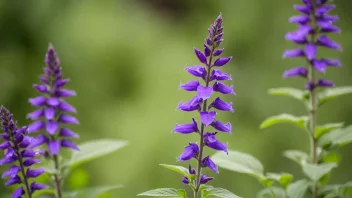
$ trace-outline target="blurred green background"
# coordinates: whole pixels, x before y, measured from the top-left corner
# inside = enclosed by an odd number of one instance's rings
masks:
[[[285,125],[261,131],[257,127],[265,118],[285,111],[297,115],[302,115],[306,113],[303,105],[291,99],[271,96],[266,93],[270,87],[286,86],[303,87],[304,83],[302,79],[282,79],[282,72],[286,69],[303,64],[303,60],[282,60],[282,52],[286,49],[295,46],[283,39],[286,32],[295,30],[295,26],[288,23],[288,17],[298,14],[292,9],[292,3],[299,3],[299,0],[227,0],[219,1],[211,0],[108,0],[102,1],[84,0],[62,0],[58,1],[44,0],[0,0],[0,103],[8,107],[15,115],[21,125],[29,124],[24,116],[33,109],[26,101],[37,94],[31,85],[38,82],[38,77],[42,72],[44,56],[49,42],[53,43],[61,60],[64,75],[72,80],[67,87],[76,90],[78,96],[68,100],[78,108],[78,117],[81,123],[75,130],[82,136],[79,142],[102,138],[112,138],[128,140],[130,144],[117,152],[76,169],[66,184],[65,189],[74,189],[78,187],[111,184],[122,184],[126,187],[112,192],[110,197],[136,197],[136,194],[159,187],[185,188],[180,181],[181,176],[158,166],[162,163],[175,164],[187,166],[187,163],[176,163],[176,158],[189,141],[197,141],[197,135],[182,135],[170,133],[175,124],[187,122],[196,114],[176,111],[176,106],[180,100],[188,100],[195,94],[177,90],[179,83],[194,79],[184,71],[186,64],[194,65],[198,63],[193,51],[193,47],[201,48],[209,26],[221,11],[224,18],[225,33],[224,38],[225,55],[235,57],[223,70],[232,74],[237,97],[229,96],[224,98],[234,103],[235,113],[219,113],[222,121],[231,121],[233,128],[233,135],[221,134],[220,139],[229,143],[229,148],[249,153],[260,159],[265,166],[266,171],[283,171],[295,174],[297,179],[303,177],[299,167],[292,162],[282,157],[282,151],[288,149],[299,149],[308,151],[308,136],[298,129]],[[352,29],[351,23],[352,15],[350,11],[352,4],[349,0],[336,0],[337,8],[333,13],[340,15],[341,20],[338,24],[343,30],[342,34],[330,37],[342,44],[345,50],[341,53],[322,50],[321,56],[341,58],[344,66],[340,68],[328,68],[325,78],[333,80],[338,86],[352,85],[351,73]],[[253,198],[261,186],[255,179],[222,169],[212,184],[226,188],[245,198]],[[319,123],[345,121],[347,126],[352,123],[352,112],[351,95],[329,102],[319,111]],[[351,145],[338,150],[344,155],[341,165],[334,172],[331,183],[343,183],[352,178],[351,168],[352,162]],[[10,192],[0,185],[0,195]]]

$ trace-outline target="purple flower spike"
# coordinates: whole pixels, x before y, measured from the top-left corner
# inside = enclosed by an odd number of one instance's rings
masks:
[[[211,160],[209,156],[205,157],[202,161],[202,164],[207,167],[214,171],[215,173],[219,173],[218,168],[215,163]]]
[[[1,149],[7,149],[4,158],[0,158],[0,165],[11,164],[11,167],[0,176],[4,178],[10,177],[5,183],[5,186],[9,186],[17,184],[22,184],[14,191],[12,195],[13,198],[22,198],[22,196],[26,194],[31,198],[33,192],[30,188],[31,181],[29,181],[29,178],[35,178],[45,172],[41,169],[30,169],[31,166],[40,162],[40,160],[35,158],[38,151],[30,150],[30,145],[32,138],[26,136],[27,132],[27,127],[17,128],[16,123],[13,119],[12,115],[5,107],[1,106],[0,109],[0,122],[5,135],[0,136],[5,141],[0,144]],[[34,113],[31,115],[37,114],[41,114],[39,113]],[[16,163],[16,165],[12,164]],[[26,189],[25,191],[24,186]]]
[[[184,134],[189,134],[195,132],[199,132],[198,126],[196,121],[193,117],[192,119],[193,123],[189,123],[180,125],[176,124],[176,125],[172,132],[176,132]]]
[[[199,146],[195,143],[189,143],[189,145],[184,148],[184,152],[178,157],[178,160],[183,161],[187,161],[191,159],[197,155],[199,151]]]
[[[207,127],[211,126],[218,131],[225,132],[231,135],[232,127],[229,122],[223,123],[215,119],[217,112],[208,110],[212,108],[225,111],[233,111],[232,107],[232,103],[228,103],[222,100],[218,97],[212,102],[209,101],[215,91],[221,94],[235,94],[233,85],[229,86],[220,81],[231,80],[231,75],[219,70],[224,66],[230,62],[232,58],[231,56],[225,57],[218,57],[224,53],[224,49],[219,47],[223,43],[224,29],[222,25],[223,20],[221,14],[210,27],[208,30],[209,35],[205,38],[204,49],[204,53],[194,47],[194,50],[200,62],[204,64],[203,66],[198,65],[190,67],[187,66],[185,70],[194,76],[203,79],[203,81],[193,80],[180,85],[179,88],[188,91],[197,91],[197,95],[187,102],[180,102],[176,108],[186,112],[197,111],[200,117],[199,126],[193,117],[192,123],[180,124],[176,124],[172,132],[184,134],[189,134],[194,133],[199,134],[199,145],[195,143],[190,143],[184,149],[183,153],[178,157],[178,161],[187,161],[193,158],[197,161],[199,169],[195,170],[190,165],[188,171],[191,177],[182,177],[182,183],[189,185],[192,184],[196,189],[200,189],[200,186],[207,183],[214,178],[202,174],[202,168],[208,167],[218,174],[218,168],[209,157],[204,157],[203,152],[205,148],[209,148],[221,151],[227,152],[227,146],[219,141],[215,137],[215,133],[209,133]],[[301,42],[306,42],[306,36],[313,30],[309,27],[305,27],[297,31],[295,36],[302,40]],[[292,52],[287,56],[305,56],[303,49],[295,54]]]
[[[216,112],[214,111],[212,112],[200,112],[200,118],[202,123],[206,126],[210,125],[214,120],[216,116]]]
[[[220,110],[225,111],[229,111],[234,112],[233,108],[232,107],[232,102],[228,103],[220,99],[220,97],[216,98],[208,107],[208,109],[212,108],[212,107],[217,109]]]

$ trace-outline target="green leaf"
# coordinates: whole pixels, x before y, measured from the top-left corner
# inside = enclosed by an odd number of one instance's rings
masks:
[[[295,125],[301,128],[305,129],[308,121],[308,117],[306,116],[297,117],[289,114],[282,114],[274,116],[268,118],[264,121],[262,123],[260,126],[261,129],[263,129],[271,126],[276,124],[283,123],[290,123]]]
[[[329,133],[327,133],[320,138],[318,142],[319,145],[324,148],[334,148],[339,146],[343,146],[348,144],[352,142],[352,125],[349,126],[345,128],[339,129],[334,130]]]
[[[221,188],[211,188],[204,191],[208,191],[207,192],[203,194],[205,194],[204,198],[240,198],[240,197],[225,189]]]
[[[188,198],[186,191],[184,189],[180,189],[179,188],[178,193],[180,196],[180,197],[184,198]]]
[[[306,163],[308,164],[304,164],[302,168],[303,168],[303,170],[304,174],[308,176],[311,180],[316,181],[317,181],[322,178],[325,174],[329,173],[332,169],[337,167],[337,164],[335,163],[316,164],[314,164]]]
[[[294,161],[300,165],[301,165],[301,166],[307,162],[309,158],[308,154],[302,151],[296,150],[288,150],[284,152],[283,155],[284,156],[289,159],[290,159]]]
[[[269,189],[269,188],[262,189],[257,195],[257,198],[286,198],[285,191],[284,189],[277,187],[273,187]],[[274,192],[275,196],[273,194]]]
[[[289,185],[287,189],[287,196],[290,198],[304,198],[304,194],[305,195],[307,190],[311,185],[312,184],[308,181],[304,179],[303,180],[299,180]]]
[[[162,166],[170,170],[177,172],[186,177],[190,178],[189,170],[187,168],[180,166],[171,165],[165,164],[159,164]]]
[[[66,198],[95,198],[102,194],[122,187],[124,186],[120,185],[110,185],[112,186],[107,186],[93,187],[80,190],[71,192],[64,193],[63,197]]]
[[[292,175],[288,173],[283,173],[279,174],[275,173],[267,173],[267,177],[276,181],[282,186],[285,188],[289,185],[293,178],[293,175]]]
[[[128,143],[127,141],[119,140],[106,139],[102,139],[100,140],[96,140],[88,142],[78,145],[81,151],[77,152],[73,152],[71,159],[66,165],[69,166],[75,166],[82,163],[86,162],[111,153],[127,145]]]
[[[316,139],[318,139],[323,135],[333,130],[341,128],[344,126],[344,123],[342,122],[338,123],[331,123],[320,126],[317,126],[315,136]]]
[[[328,163],[339,163],[341,161],[341,157],[340,154],[333,152],[329,152],[323,156],[323,162]]]
[[[145,192],[138,195],[139,196],[144,196],[161,197],[168,197],[179,198],[183,198],[182,195],[179,194],[179,190],[171,188],[158,188],[160,189],[156,189]]]
[[[222,152],[218,152],[214,155],[212,156],[212,160],[220,167],[236,172],[248,174],[253,176],[259,179],[261,179],[265,178],[263,174],[264,170],[263,165],[257,159],[250,155],[236,151],[232,151],[230,150],[226,156],[226,154]]]
[[[321,105],[332,99],[336,98],[336,97],[352,93],[352,88],[351,86],[348,86],[344,87],[339,87],[326,89],[322,92],[318,94],[319,104],[320,105]]]
[[[269,94],[274,95],[288,96],[289,97],[302,101],[306,99],[307,92],[305,92],[299,89],[283,87],[284,88],[275,88],[269,89]]]

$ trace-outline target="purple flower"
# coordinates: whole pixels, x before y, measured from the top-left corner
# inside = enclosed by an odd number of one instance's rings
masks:
[[[40,160],[34,158],[40,153],[32,150],[29,147],[32,139],[26,135],[27,131],[27,127],[17,128],[16,122],[13,119],[12,115],[5,107],[1,106],[0,109],[0,120],[4,134],[0,136],[3,140],[0,147],[1,150],[6,150],[4,158],[0,159],[0,165],[12,164],[10,168],[6,171],[2,173],[1,178],[10,178],[5,182],[5,186],[9,186],[17,184],[23,184],[15,190],[12,196],[16,198],[21,198],[27,192],[31,198],[33,191],[29,186],[35,182],[30,182],[29,178],[35,178],[44,173],[44,169],[30,169],[31,166],[40,162]],[[43,186],[42,188],[38,188],[37,191],[49,187]],[[24,189],[25,186],[26,192]]]
[[[181,124],[177,124],[172,131],[177,133],[186,134],[196,133],[199,134],[199,144],[191,143],[185,147],[183,152],[177,159],[180,161],[187,161],[193,158],[197,160],[199,169],[195,170],[189,166],[189,173],[196,177],[183,177],[181,181],[185,184],[193,183],[198,190],[201,184],[205,184],[214,178],[208,177],[202,173],[201,169],[207,167],[218,173],[218,168],[210,158],[203,156],[203,150],[208,147],[217,150],[227,152],[227,146],[219,141],[215,137],[216,133],[205,132],[209,126],[219,131],[231,134],[232,128],[230,122],[224,123],[216,120],[217,112],[208,109],[212,108],[223,111],[229,111],[233,112],[232,103],[226,102],[218,97],[212,102],[209,101],[215,91],[221,94],[235,94],[233,87],[221,82],[227,80],[232,80],[230,75],[220,70],[224,66],[230,64],[232,57],[218,57],[224,53],[224,49],[218,47],[222,44],[224,35],[221,14],[210,27],[208,30],[209,36],[205,39],[204,48],[204,52],[194,48],[195,54],[201,65],[186,67],[186,71],[195,77],[201,78],[203,80],[192,80],[180,85],[179,88],[188,91],[196,91],[196,95],[190,100],[186,102],[179,102],[177,109],[188,112],[195,111],[199,114],[200,121],[198,121],[199,127],[195,118],[192,118],[192,123]],[[307,27],[301,29],[298,33],[301,38],[303,34],[307,34],[312,30]],[[304,52],[294,52],[290,52],[289,56],[304,56]]]
[[[283,58],[303,57],[307,60],[308,66],[320,72],[325,73],[327,66],[341,66],[341,62],[336,59],[322,59],[317,57],[318,47],[323,47],[335,50],[343,50],[340,44],[330,39],[327,35],[327,33],[339,33],[341,29],[333,25],[334,22],[339,20],[339,16],[334,16],[327,14],[336,7],[334,4],[328,4],[328,0],[301,0],[305,5],[294,5],[294,9],[300,12],[301,16],[294,16],[289,19],[290,22],[295,23],[298,27],[298,31],[287,33],[285,37],[288,40],[299,45],[304,45],[299,48],[284,51]],[[302,67],[295,67],[295,68],[285,71],[282,77],[293,77],[300,76],[306,78],[310,76],[308,68]],[[314,91],[315,87],[328,87],[333,86],[332,82],[324,80],[320,80],[316,82],[308,82],[304,87],[310,91]],[[312,1],[316,1],[313,6]]]
[[[33,87],[40,92],[44,96],[39,96],[28,100],[34,106],[38,106],[38,109],[27,115],[27,118],[35,121],[28,126],[28,132],[31,133],[40,131],[44,129],[48,133],[44,136],[40,134],[31,145],[32,148],[47,143],[49,152],[54,155],[58,155],[61,147],[64,147],[79,150],[68,138],[78,137],[78,135],[71,131],[66,131],[69,129],[62,128],[62,124],[79,124],[77,118],[68,113],[76,113],[76,109],[64,100],[65,98],[77,95],[74,91],[63,88],[69,80],[63,78],[61,66],[59,66],[60,62],[53,47],[50,45],[45,58],[46,67],[44,69],[44,73],[40,78],[41,84],[35,84]]]

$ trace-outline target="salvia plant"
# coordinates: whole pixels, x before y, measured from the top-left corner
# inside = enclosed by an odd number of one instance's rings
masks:
[[[8,170],[2,174],[2,178],[8,178],[5,184],[7,186],[18,185],[11,195],[6,197],[19,198],[49,197],[62,198],[68,198],[72,197],[83,198],[94,198],[109,191],[122,187],[121,185],[115,185],[88,187],[74,191],[68,191],[63,188],[64,180],[76,166],[101,156],[106,155],[119,149],[127,145],[126,141],[110,139],[95,140],[77,145],[71,140],[80,136],[69,127],[71,124],[79,124],[78,119],[71,114],[78,113],[75,108],[64,99],[77,95],[74,91],[64,88],[69,81],[69,79],[63,77],[62,70],[59,59],[52,45],[49,45],[45,60],[44,74],[39,77],[41,84],[34,84],[33,86],[41,95],[29,99],[29,103],[36,108],[33,112],[27,114],[27,118],[33,121],[26,127],[17,128],[17,123],[13,120],[13,116],[5,107],[1,106],[0,111],[0,116],[3,133],[0,137],[4,140],[0,145],[0,149],[5,150],[5,155],[0,161],[0,165],[9,165]],[[47,175],[50,177],[38,177],[41,175]],[[36,179],[44,182],[44,184],[37,182]],[[67,152],[61,148],[68,148]],[[39,135],[31,136],[36,133],[40,133]]]
[[[289,123],[298,127],[306,132],[310,141],[310,150],[308,153],[298,150],[289,150],[282,153],[285,157],[297,163],[306,177],[295,181],[293,175],[288,173],[265,173],[263,166],[257,159],[250,155],[235,151],[229,151],[228,157],[218,152],[213,156],[213,160],[221,167],[237,172],[248,174],[258,179],[265,188],[259,192],[257,197],[288,198],[347,198],[352,196],[352,182],[348,182],[344,184],[329,184],[329,179],[334,168],[337,168],[341,157],[336,151],[336,149],[352,142],[352,126],[344,127],[344,122],[335,123],[331,123],[320,125],[317,118],[319,108],[327,102],[339,96],[352,93],[352,87],[335,87],[333,82],[322,77],[325,74],[328,67],[340,67],[342,63],[338,60],[330,57],[320,57],[318,52],[320,48],[326,48],[334,50],[343,50],[340,44],[331,40],[328,35],[332,33],[340,33],[340,28],[333,24],[340,19],[338,16],[329,14],[336,6],[327,0],[302,0],[302,4],[293,6],[301,15],[290,17],[289,22],[296,24],[299,28],[294,32],[290,32],[286,34],[285,38],[299,47],[287,50],[283,54],[283,58],[301,58],[303,66],[295,67],[284,71],[283,76],[285,78],[294,77],[306,80],[304,89],[300,89],[284,87],[270,89],[269,93],[273,95],[280,95],[290,97],[302,102],[307,110],[307,114],[302,116],[296,116],[286,113],[271,117],[267,119],[261,124],[260,128],[264,129],[270,126],[281,123]]]
[[[172,131],[181,134],[191,134],[196,133],[198,137],[198,142],[191,142],[186,146],[180,156],[177,157],[177,161],[188,162],[193,159],[197,166],[193,168],[190,163],[187,168],[180,166],[161,164],[164,167],[182,174],[183,176],[181,180],[183,184],[188,185],[192,189],[194,198],[203,197],[238,197],[227,190],[220,188],[216,188],[206,184],[215,178],[203,174],[203,168],[208,168],[214,172],[219,173],[218,167],[208,155],[206,155],[205,149],[208,148],[228,153],[228,145],[220,142],[216,137],[224,133],[231,134],[232,127],[229,122],[224,123],[216,119],[217,113],[215,110],[233,112],[232,104],[225,101],[218,97],[211,99],[215,92],[222,94],[235,94],[233,86],[229,86],[221,81],[231,80],[231,76],[219,69],[231,61],[232,57],[220,57],[224,50],[220,47],[223,41],[223,21],[221,13],[208,30],[208,37],[206,37],[204,45],[204,51],[194,48],[194,52],[201,65],[187,66],[185,71],[199,79],[193,80],[180,85],[178,89],[197,93],[192,99],[186,102],[180,102],[176,109],[186,112],[198,111],[199,119],[193,117],[191,123],[181,124],[177,124]],[[168,197],[179,197],[186,198],[188,193],[183,189],[162,188],[144,192],[138,196]]]

